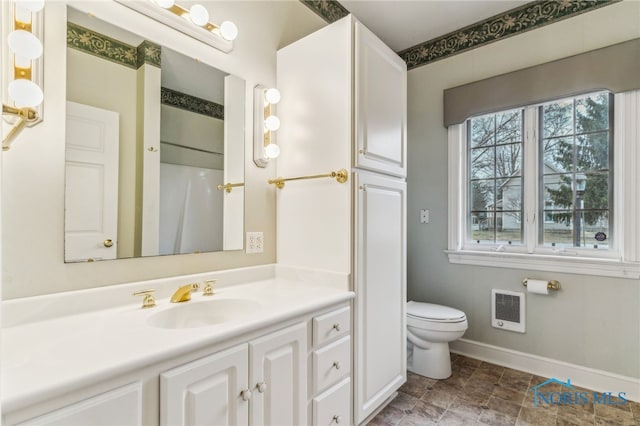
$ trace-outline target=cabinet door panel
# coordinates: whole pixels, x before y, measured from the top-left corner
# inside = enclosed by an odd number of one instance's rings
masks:
[[[241,391],[246,389],[248,381],[248,348],[246,343],[238,346],[189,363],[161,374],[160,379],[160,413],[161,425],[247,425],[249,403],[241,398]]]
[[[38,425],[62,425],[66,426],[105,425],[141,425],[142,399],[142,386],[139,381],[87,399],[25,422],[18,423],[17,426]]]
[[[356,166],[362,168],[400,176],[406,176],[406,65],[399,56],[383,43],[371,32],[356,21],[355,26],[356,53],[355,66],[356,83],[355,88],[356,142]]]
[[[255,340],[249,343],[251,363],[250,369],[251,373],[250,384],[252,391],[250,422],[253,425],[300,425],[306,423],[307,415],[306,411],[307,403],[306,391],[307,387],[307,368],[306,364],[307,348],[307,323],[301,323]],[[262,383],[265,389],[260,391]]]
[[[356,186],[359,190],[358,196],[356,276],[356,343],[355,347],[356,413],[357,424],[362,421],[406,381],[406,220],[406,184],[401,180],[359,173],[356,176]]]

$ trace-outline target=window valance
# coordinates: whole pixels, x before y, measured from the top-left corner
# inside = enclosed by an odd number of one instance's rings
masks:
[[[617,93],[640,89],[640,38],[527,68],[444,90],[444,127],[464,122],[469,117],[527,105],[535,104],[598,90],[607,90]]]

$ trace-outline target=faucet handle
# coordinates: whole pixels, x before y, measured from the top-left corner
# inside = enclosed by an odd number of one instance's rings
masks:
[[[204,280],[205,286],[203,289],[203,296],[210,296],[214,295],[214,291],[213,286],[217,281],[217,279]]]
[[[196,292],[199,291],[200,287],[200,284],[196,282],[197,283],[194,283],[190,284],[192,288],[191,290],[192,292]]]
[[[142,305],[142,309],[151,308],[155,306],[156,306],[155,300],[153,296],[155,289],[147,289],[143,290],[140,290],[133,293],[132,295],[137,296],[141,295],[144,296],[143,302]]]

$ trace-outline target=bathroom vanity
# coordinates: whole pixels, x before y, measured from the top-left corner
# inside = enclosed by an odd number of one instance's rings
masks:
[[[102,262],[107,256],[78,256],[89,261],[63,265],[64,208],[65,154],[65,106],[70,93],[48,89],[46,120],[41,126],[43,137],[27,141],[25,158],[58,158],[35,175],[15,154],[2,200],[11,213],[3,212],[3,246],[13,248],[2,255],[13,285],[2,288],[9,300],[2,303],[1,391],[2,425],[131,425],[212,424],[248,425],[361,424],[374,415],[405,381],[406,217],[406,70],[402,60],[353,17],[347,17],[279,50],[276,64],[270,51],[279,42],[263,36],[251,20],[261,5],[253,5],[245,27],[252,30],[254,43],[239,43],[233,58],[202,45],[155,21],[110,1],[47,3],[47,58],[98,59],[68,47],[68,32],[90,18],[132,29],[142,37],[243,79],[245,90],[259,83],[274,83],[274,69],[283,98],[278,111],[284,122],[279,135],[284,150],[274,170],[249,170],[223,182],[248,183],[232,191],[252,207],[235,216],[243,231],[264,231],[264,246],[254,254],[229,251]],[[345,178],[340,184],[319,180],[292,183],[276,191],[267,184],[269,177],[312,175],[345,168]],[[218,278],[213,297],[196,291],[189,302],[169,303],[169,299],[181,286]],[[97,239],[100,252],[129,249],[117,258],[137,256],[137,242],[105,235]],[[244,120],[234,148],[247,147],[252,130],[253,112],[244,105]],[[143,281],[138,279],[276,261],[279,264]],[[159,138],[141,145],[137,155],[158,166]],[[157,307],[142,309],[144,297],[131,295],[154,287]],[[43,204],[61,207],[36,218],[15,213],[40,209]],[[41,282],[44,274],[50,286],[18,292],[15,287]],[[53,82],[62,69],[72,69],[63,62],[44,71]],[[276,2],[264,9],[289,8],[288,2]],[[267,54],[257,56],[252,48],[265,45]],[[23,202],[31,197],[40,201],[34,206]],[[95,38],[105,27],[90,29]],[[60,293],[55,292],[90,287],[96,288]],[[277,9],[273,17],[289,16]],[[121,206],[134,207],[134,202],[121,202]],[[95,68],[106,70],[105,61]],[[31,244],[36,237],[44,244]],[[299,111],[314,111],[301,117]]]
[[[267,265],[263,266],[113,286],[106,288],[57,294],[3,302],[2,389],[3,425],[91,425],[302,424],[350,423],[351,416],[351,300],[354,294],[348,290],[348,276]],[[196,291],[189,302],[169,303],[169,296],[182,285],[216,277],[219,281],[212,297]],[[148,287],[156,288],[156,307],[143,310],[141,300],[130,294]]]

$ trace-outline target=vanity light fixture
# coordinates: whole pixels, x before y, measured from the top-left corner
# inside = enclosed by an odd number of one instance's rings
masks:
[[[7,83],[3,88],[2,113],[3,119],[11,126],[2,141],[2,150],[8,150],[12,142],[25,126],[33,126],[42,120],[42,104],[44,96],[41,88],[42,74],[42,60],[43,46],[38,36],[41,32],[43,20],[41,11],[44,6],[44,0],[10,0],[2,2],[2,44],[9,48],[4,50],[2,61],[4,63],[2,81]]]
[[[188,9],[176,4],[175,0],[146,0],[142,1],[122,0],[115,0],[119,3],[146,15],[160,22],[170,26],[190,36],[227,53],[233,49],[233,41],[237,38],[238,30],[235,24],[229,21],[225,21],[218,25],[211,23],[208,10],[202,4],[194,4]]]
[[[254,90],[254,161],[257,166],[262,167],[266,167],[270,159],[278,158],[280,152],[280,148],[275,142],[274,132],[278,130],[280,126],[280,120],[275,114],[274,107],[280,100],[281,96],[279,91],[275,88],[268,89],[261,85],[257,85]]]

